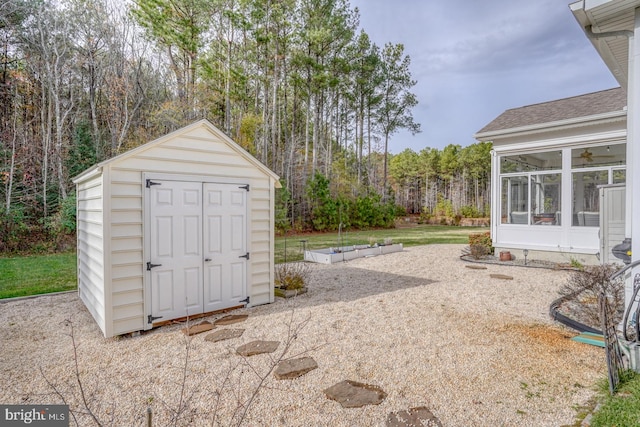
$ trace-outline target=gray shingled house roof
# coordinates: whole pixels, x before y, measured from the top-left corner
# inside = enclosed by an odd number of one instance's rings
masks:
[[[625,89],[619,88],[611,89],[563,99],[516,108],[507,110],[480,130],[477,135],[484,133],[554,122],[624,110],[627,102]]]

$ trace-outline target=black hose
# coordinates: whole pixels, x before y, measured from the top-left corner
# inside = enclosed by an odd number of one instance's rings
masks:
[[[557,321],[581,333],[584,332],[588,332],[598,334],[602,334],[602,331],[598,330],[578,321],[570,318],[558,312],[558,307],[561,303],[574,297],[579,293],[577,292],[570,295],[563,296],[559,298],[552,302],[549,313],[552,318]]]

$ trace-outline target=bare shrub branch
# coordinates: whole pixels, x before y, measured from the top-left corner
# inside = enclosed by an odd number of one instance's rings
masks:
[[[599,327],[600,323],[600,309],[597,303],[599,295],[605,295],[615,314],[615,322],[621,322],[624,306],[624,283],[620,279],[612,281],[608,278],[619,268],[612,264],[603,264],[605,265],[589,266],[581,270],[573,272],[569,279],[568,283],[563,286],[560,291],[561,296],[571,299],[578,305],[583,316],[589,323],[595,327]]]
[[[251,408],[263,389],[268,388],[269,378],[280,362],[319,348],[322,344],[307,348],[298,349],[295,356],[290,355],[300,334],[310,321],[310,315],[301,320],[296,320],[294,309],[286,321],[286,335],[281,348],[275,356],[270,355],[266,363],[257,364],[244,357],[229,354],[229,364],[214,385],[210,383],[211,377],[196,374],[200,372],[206,372],[206,366],[199,366],[194,357],[193,337],[184,334],[184,358],[178,365],[168,369],[177,369],[175,387],[170,388],[174,392],[164,396],[152,395],[143,408],[134,408],[133,414],[126,415],[114,402],[108,408],[100,400],[100,384],[91,383],[92,387],[87,387],[87,377],[83,373],[78,341],[73,323],[68,319],[64,324],[70,328],[72,366],[73,372],[72,378],[61,386],[48,378],[41,367],[41,373],[47,384],[64,404],[70,405],[70,413],[75,425],[85,425],[90,424],[100,426],[128,424],[139,425],[147,419],[147,411],[151,409],[150,403],[155,400],[162,406],[167,415],[166,424],[174,427],[190,425],[199,420],[210,420],[210,425],[239,426],[245,424]],[[197,409],[202,398],[213,403],[211,410]],[[124,388],[130,400],[136,400],[140,391]],[[250,377],[254,379],[247,388],[247,381]]]
[[[305,284],[308,280],[311,269],[310,265],[304,262],[295,262],[291,263],[277,264],[275,270],[275,281],[274,279],[275,286],[284,290],[295,290],[303,288]]]

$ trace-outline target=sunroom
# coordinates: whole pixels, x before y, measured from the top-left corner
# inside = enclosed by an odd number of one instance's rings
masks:
[[[610,188],[624,189],[626,170],[626,113],[624,92],[618,88],[596,93],[508,110],[475,135],[479,141],[493,141],[491,229],[493,244],[497,251],[509,251],[516,256],[522,256],[525,249],[538,259],[565,261],[575,260],[585,264],[599,263],[601,249],[608,244],[607,239],[600,231],[602,221],[625,220],[609,213],[624,214],[624,197],[615,198],[613,209],[605,210],[602,200],[603,192]]]

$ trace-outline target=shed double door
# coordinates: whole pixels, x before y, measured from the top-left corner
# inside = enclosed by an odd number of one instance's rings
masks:
[[[226,184],[178,181],[153,180],[148,186],[150,193],[150,260],[146,266],[151,275],[151,316],[149,323],[179,318],[223,309],[239,305],[246,296],[247,261],[248,257],[246,242],[246,188],[235,184]]]

